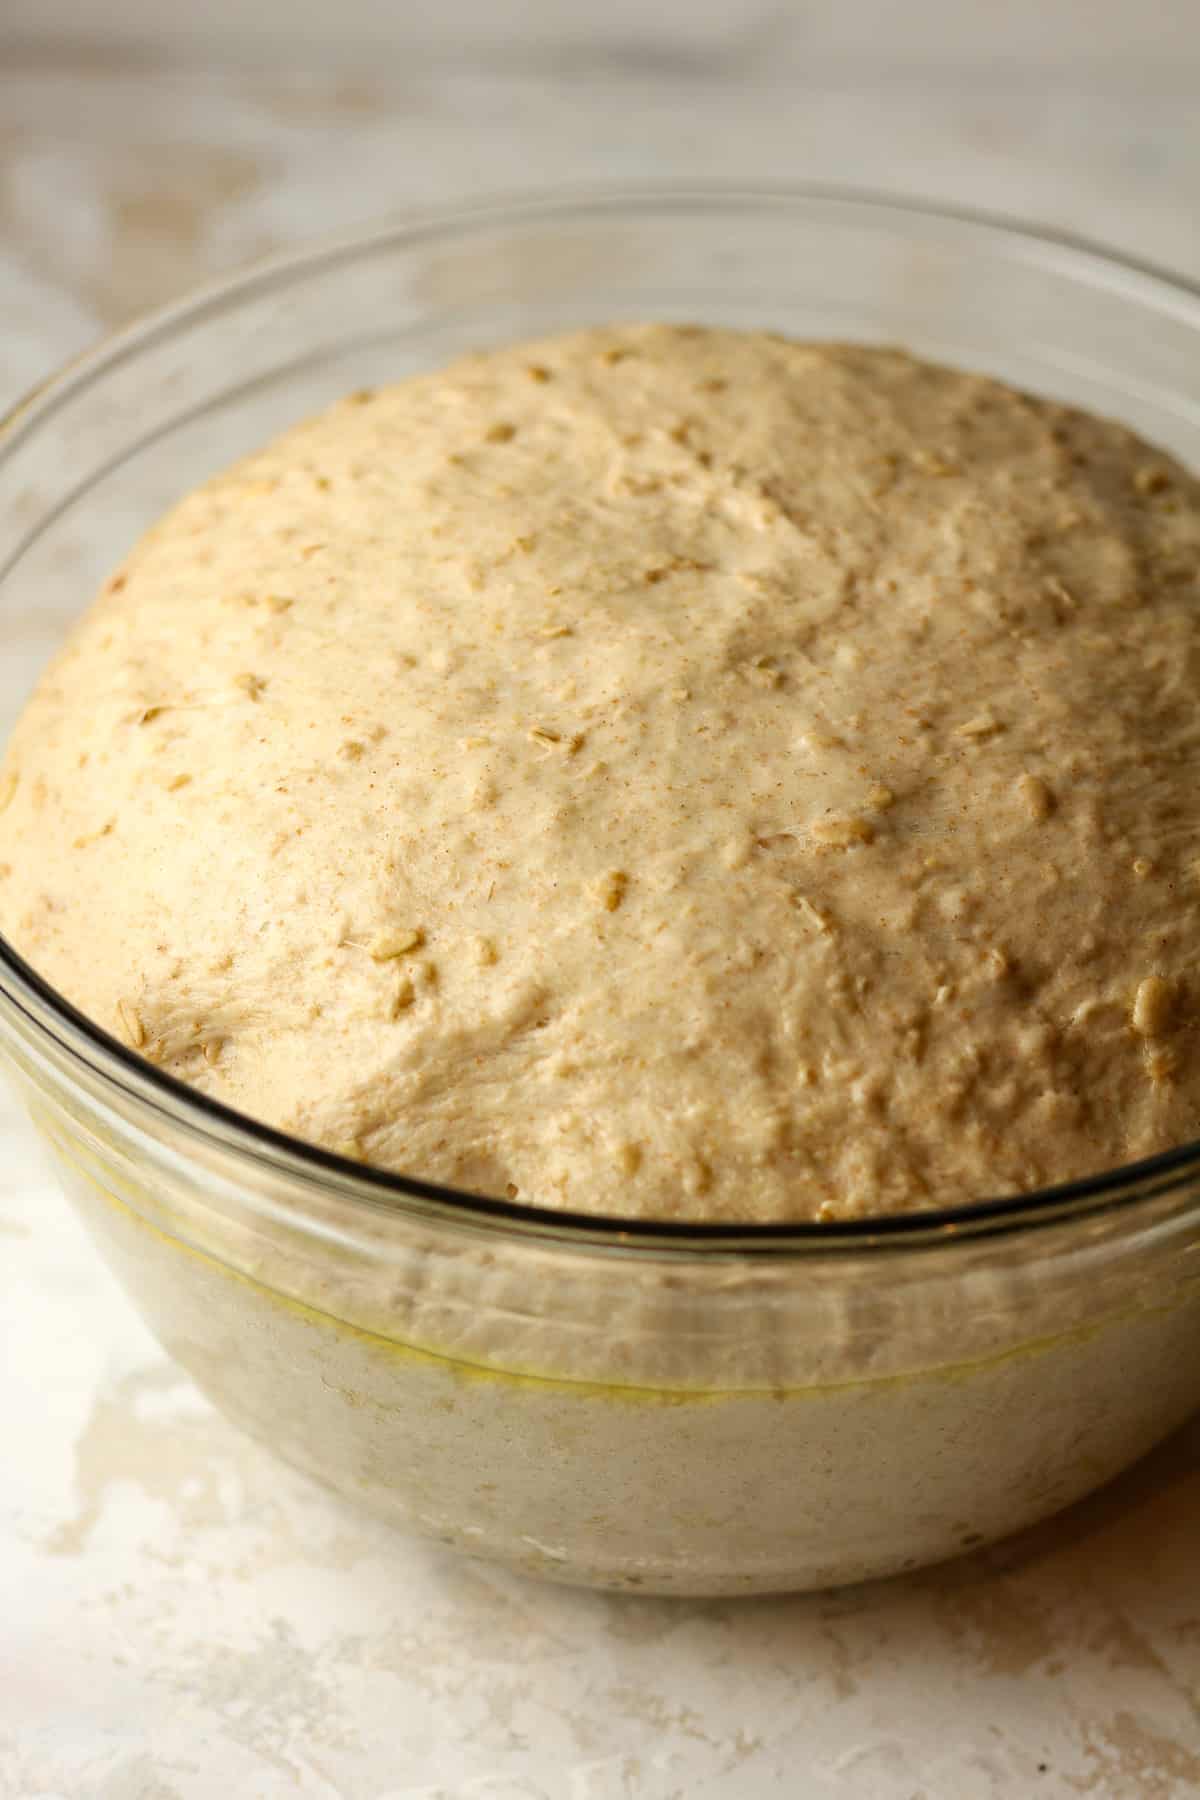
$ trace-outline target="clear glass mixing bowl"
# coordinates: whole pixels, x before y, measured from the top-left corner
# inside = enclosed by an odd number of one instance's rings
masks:
[[[824,1586],[915,1566],[1026,1525],[1112,1476],[1200,1405],[1200,1146],[1055,1192],[923,1215],[912,1220],[782,1228],[662,1227],[538,1212],[367,1170],[259,1127],[182,1087],[86,1022],[0,942],[0,1042],[18,1084],[95,1236],[162,1341],[223,1409],[293,1463],[407,1528],[560,1579],[665,1592],[711,1593]],[[1200,297],[1179,283],[1082,246],[1000,223],[827,191],[675,189],[537,197],[449,212],[287,257],[140,323],[72,365],[15,411],[0,434],[0,573],[6,729],[49,650],[135,536],[181,492],[287,423],[352,388],[393,380],[471,347],[606,319],[659,317],[772,327],[800,335],[896,341],[1122,418],[1194,464],[1200,462]]]

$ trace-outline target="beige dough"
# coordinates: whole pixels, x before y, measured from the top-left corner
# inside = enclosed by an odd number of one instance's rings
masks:
[[[248,1114],[366,1161],[475,1190],[588,1212],[762,1221],[909,1211],[1085,1175],[1200,1135],[1196,1008],[1200,987],[1200,486],[1123,428],[891,350],[794,344],[769,335],[650,326],[598,330],[464,359],[444,372],[346,400],[190,495],[135,548],[43,679],[0,767],[0,926],[38,969],[99,1024],[169,1071]]]

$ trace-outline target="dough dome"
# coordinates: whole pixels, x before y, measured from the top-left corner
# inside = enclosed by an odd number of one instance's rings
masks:
[[[470,357],[439,373],[347,399],[188,496],[137,546],[41,680],[0,771],[0,930],[80,1009],[161,1067],[249,1115],[372,1164],[553,1208],[655,1217],[774,1221],[911,1211],[1085,1175],[1200,1135],[1196,1010],[1200,989],[1200,486],[1180,467],[1118,426],[892,350],[794,343],[770,335],[654,325],[600,329]]]

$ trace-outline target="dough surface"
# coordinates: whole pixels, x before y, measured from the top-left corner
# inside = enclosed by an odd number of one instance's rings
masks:
[[[43,975],[103,1027],[183,1080],[289,1132],[397,1171],[554,1208],[655,1217],[770,1221],[914,1211],[1086,1175],[1200,1136],[1196,1004],[1200,991],[1200,483],[1121,427],[889,349],[792,343],[766,334],[645,325],[596,330],[462,359],[445,371],[343,401],[188,496],[133,550],[41,681],[0,767],[0,927]]]

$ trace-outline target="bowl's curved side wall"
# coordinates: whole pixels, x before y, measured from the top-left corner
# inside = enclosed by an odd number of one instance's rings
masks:
[[[1191,1278],[1153,1302],[1140,1282],[1130,1281],[1127,1307],[1053,1337],[1030,1340],[1019,1315],[1008,1317],[1008,1350],[968,1364],[941,1363],[899,1375],[752,1386],[686,1387],[616,1379],[597,1381],[476,1363],[358,1325],[274,1288],[220,1256],[179,1240],[97,1178],[76,1122],[40,1095],[32,1108],[69,1191],[104,1254],[163,1344],[225,1413],[294,1465],[404,1529],[559,1580],[664,1593],[712,1594],[826,1587],[919,1567],[1022,1528],[1077,1499],[1151,1447],[1200,1404],[1200,1286]],[[495,1319],[495,1342],[512,1342],[512,1319]],[[540,1300],[549,1318],[562,1298],[551,1289]]]

